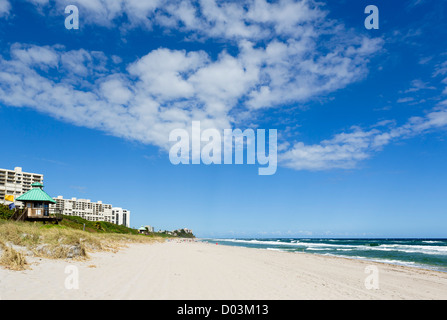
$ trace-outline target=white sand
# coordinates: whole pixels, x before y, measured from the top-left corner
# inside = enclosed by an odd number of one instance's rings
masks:
[[[148,245],[144,244],[132,245],[116,253],[93,253],[89,261],[62,261],[38,259],[36,264],[32,264],[32,269],[20,272],[0,269],[0,299],[182,299],[259,299],[263,300],[282,299],[447,299],[447,273],[354,260],[298,253],[289,253],[266,250],[224,246],[197,242],[168,242]],[[366,289],[365,280],[370,274],[365,272],[365,268],[372,265],[377,267],[379,289]],[[69,287],[75,285],[73,269],[78,272],[78,289]]]

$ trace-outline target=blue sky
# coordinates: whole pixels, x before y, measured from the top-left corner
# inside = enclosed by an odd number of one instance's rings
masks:
[[[50,195],[98,200],[131,210],[132,227],[149,224],[158,229],[192,228],[199,237],[447,237],[446,129],[447,125],[447,3],[433,0],[394,1],[335,1],[322,2],[286,0],[215,1],[53,0],[0,0],[0,130],[3,144],[0,167],[11,169],[19,165],[26,171],[45,174],[45,189]],[[169,132],[174,129],[190,129],[192,121],[201,121],[206,128],[258,128],[278,130],[278,170],[274,176],[259,176],[257,165],[173,165],[169,160]],[[379,30],[367,30],[364,25],[366,5],[375,4],[379,10]],[[64,9],[71,3],[79,8],[79,30],[66,30]]]

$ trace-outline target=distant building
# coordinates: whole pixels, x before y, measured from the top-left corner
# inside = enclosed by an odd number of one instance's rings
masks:
[[[155,232],[154,229],[155,231],[154,227],[147,225],[144,227],[146,228],[148,232]]]
[[[64,199],[61,195],[56,198],[52,198],[57,202],[49,207],[51,209],[64,215],[73,216],[78,216],[89,221],[103,221],[112,222],[112,204],[103,204],[102,201],[93,202],[89,199],[76,199],[78,198]]]
[[[113,207],[115,208],[112,208],[112,217],[114,218],[114,222],[113,223],[120,225],[122,225],[128,227],[130,226],[130,211],[128,210],[117,207]]]
[[[105,204],[101,201],[93,202],[89,199],[76,199],[78,198],[64,199],[61,195],[56,198],[53,198],[57,203],[50,205],[50,209],[63,215],[78,216],[89,221],[105,221],[119,225],[130,226],[130,211],[125,209],[113,207],[111,204]]]
[[[143,226],[139,228],[138,231],[140,234],[147,234],[148,232],[147,227],[143,227]]]
[[[23,203],[19,202],[16,202],[16,198],[32,189],[32,183],[38,183],[43,184],[43,174],[23,172],[21,167],[15,167],[14,170],[0,169],[0,203],[2,204],[11,203],[5,200],[5,196],[8,195],[14,196],[14,202],[17,207],[23,208]]]
[[[103,204],[102,201],[94,202],[88,199],[78,199],[74,198],[68,199],[64,199],[61,195],[56,198],[52,198],[53,202],[48,203],[47,213],[58,213],[71,216],[78,216],[90,221],[104,221],[129,227],[130,225],[130,211],[122,208],[115,208],[110,204]],[[44,174],[23,172],[21,167],[16,167],[14,170],[0,169],[0,204],[8,204],[14,202],[16,207],[21,208],[25,207],[23,202],[17,199],[33,189],[32,184],[38,184],[43,185]],[[6,201],[5,196],[13,196],[14,201]]]

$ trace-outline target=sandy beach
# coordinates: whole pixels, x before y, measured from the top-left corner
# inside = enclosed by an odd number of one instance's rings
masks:
[[[27,258],[31,265],[29,270],[15,271],[0,269],[0,299],[97,299],[164,299],[168,300],[199,299],[271,300],[282,299],[447,299],[447,273],[355,260],[315,255],[236,247],[189,241],[169,241],[169,242],[150,244],[133,244],[115,253],[107,252],[92,253],[87,261],[33,259]],[[377,288],[372,288],[366,284],[372,275],[371,270],[376,270],[374,281]]]

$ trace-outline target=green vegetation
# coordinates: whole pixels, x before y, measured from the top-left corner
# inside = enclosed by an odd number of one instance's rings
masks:
[[[72,228],[65,225],[46,224],[35,222],[20,222],[0,220],[0,248],[1,254],[0,261],[0,265],[15,270],[19,270],[24,268],[28,265],[25,256],[30,255],[36,257],[42,257],[54,259],[65,259],[69,258],[84,259],[88,258],[88,252],[101,251],[116,251],[130,243],[152,243],[158,241],[162,241],[162,238],[144,236],[135,234],[121,233],[90,232]]]
[[[154,237],[167,238],[173,237],[192,238],[196,237],[192,233],[188,233],[181,229],[171,232],[167,231],[159,232],[146,232],[140,235],[139,230],[103,221],[89,221],[77,216],[71,216],[63,215],[63,220],[59,222],[58,228],[67,228],[85,231],[91,233],[118,234],[139,235],[154,238]],[[15,212],[15,210],[10,210],[8,206],[2,205],[0,203],[0,220],[9,220]],[[41,227],[49,229],[55,226],[51,224],[46,224]]]
[[[108,233],[127,234],[138,235],[138,230],[126,227],[107,222],[101,221],[97,221],[95,222],[86,220],[80,217],[76,216],[68,216],[64,215],[63,219],[60,223],[60,225],[70,228],[80,230],[84,230],[84,224],[85,226],[85,231],[95,233]]]
[[[1,204],[0,205],[0,219],[2,219],[6,220],[10,218],[14,213],[14,210],[10,210],[8,206]]]
[[[103,251],[116,251],[130,243],[152,243],[163,240],[167,236],[156,233],[149,235],[138,234],[138,230],[105,222],[93,222],[74,216],[67,216],[58,224],[44,224],[40,222],[19,222],[8,220],[14,212],[3,206],[1,210],[0,223],[0,265],[13,270],[22,270],[28,267],[27,256],[40,257],[55,259],[88,259],[88,252]]]
[[[195,236],[181,229],[173,232],[160,232],[140,234],[138,230],[102,221],[89,221],[77,216],[64,216],[58,224],[26,221],[22,222],[10,220],[16,210],[9,210],[8,206],[0,205],[0,265],[13,270],[22,270],[29,267],[26,257],[30,255],[36,257],[42,257],[54,259],[65,259],[69,258],[84,259],[88,258],[88,251],[115,251],[129,243],[151,243],[164,240],[165,238],[180,237],[190,238]]]
[[[195,238],[195,236],[191,233],[189,233],[182,229],[177,230],[173,231],[173,234],[178,237],[185,238]]]
[[[147,232],[141,235],[137,229],[129,228],[124,226],[118,225],[112,223],[101,221],[92,222],[77,216],[68,216],[64,215],[63,219],[60,223],[60,226],[62,226],[74,229],[83,230],[94,233],[105,233],[126,234],[144,236],[152,238],[170,238],[176,235],[170,235],[166,232]]]
[[[71,216],[63,215],[63,220],[59,222],[58,228],[67,228],[85,231],[91,233],[117,234],[140,235],[144,235],[152,238],[156,237],[165,238],[175,237],[192,238],[196,237],[192,233],[188,233],[181,229],[171,232],[167,231],[159,232],[147,232],[144,234],[139,234],[139,230],[103,221],[89,221],[77,216]],[[9,220],[15,212],[15,210],[10,210],[8,206],[2,205],[0,203],[0,220]],[[47,224],[42,227],[45,228],[53,228],[52,224]]]

